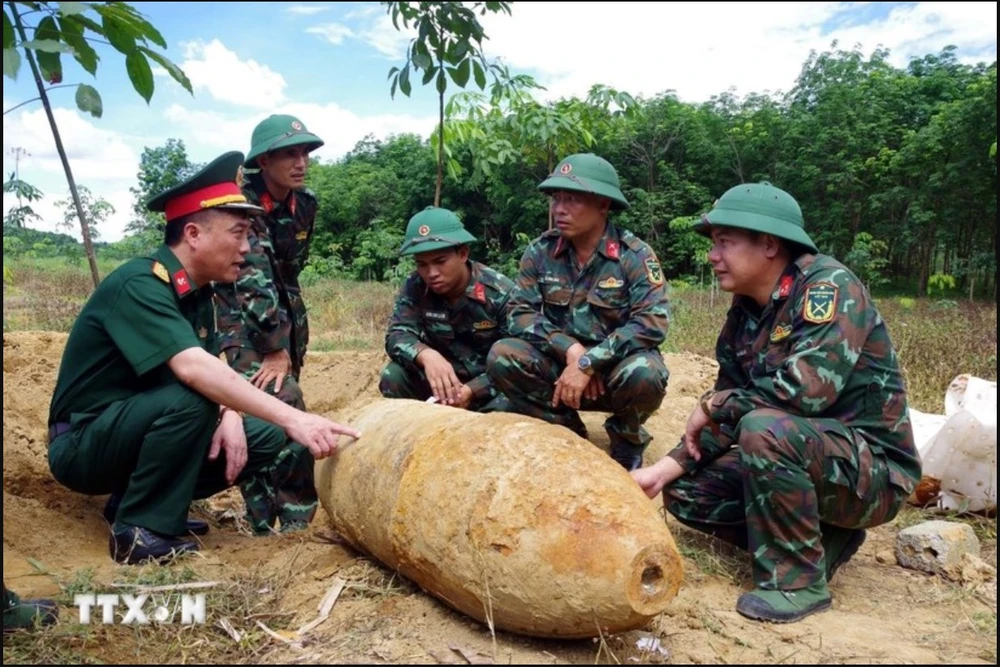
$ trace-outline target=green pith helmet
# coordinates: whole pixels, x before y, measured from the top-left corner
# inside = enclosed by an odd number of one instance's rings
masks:
[[[735,227],[769,234],[800,245],[814,253],[818,252],[816,245],[805,231],[803,218],[800,206],[790,194],[765,182],[738,185],[725,192],[716,202],[712,210],[693,226],[694,231],[710,237],[712,225]]]
[[[606,160],[592,153],[570,155],[560,162],[552,174],[537,187],[540,191],[566,190],[588,192],[611,199],[612,210],[623,210],[629,208],[629,204],[620,189],[620,180],[614,167]]]
[[[256,160],[259,155],[278,149],[301,144],[311,144],[310,150],[315,150],[325,144],[318,136],[309,132],[298,118],[290,115],[271,115],[256,126],[252,134],[251,148],[246,158],[245,167],[255,169],[259,167]]]
[[[476,242],[476,238],[467,231],[455,213],[447,209],[430,206],[423,211],[413,216],[409,222],[406,230],[404,242],[400,250],[401,255],[411,255]]]

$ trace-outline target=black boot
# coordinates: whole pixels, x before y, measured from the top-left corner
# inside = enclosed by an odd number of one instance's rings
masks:
[[[176,537],[163,535],[142,527],[126,526],[124,527],[115,527],[109,539],[109,549],[111,557],[117,562],[125,564],[141,564],[151,560],[161,563],[174,557],[185,553],[198,551],[199,547],[195,542],[181,539]]]
[[[618,443],[613,442],[610,451],[611,458],[624,467],[626,471],[630,472],[641,467],[643,462],[642,453],[642,449],[628,444]]]
[[[109,498],[104,509],[103,515],[109,526],[113,526],[115,522],[118,509],[121,502],[121,494],[113,493]],[[209,530],[209,526],[207,522],[188,518],[186,525],[188,533],[196,535],[203,535],[207,534]]]

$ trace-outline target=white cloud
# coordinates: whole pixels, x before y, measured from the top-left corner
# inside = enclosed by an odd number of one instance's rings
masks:
[[[339,45],[343,43],[345,37],[350,37],[354,36],[354,32],[348,27],[342,24],[336,23],[327,23],[309,27],[306,32],[310,34],[316,34],[322,37],[328,42],[335,45]]]
[[[436,125],[436,118],[432,116],[423,118],[396,114],[384,114],[362,117],[333,103],[324,105],[310,104],[287,104],[264,113],[235,117],[211,111],[194,110],[175,104],[166,111],[166,118],[170,123],[174,134],[185,137],[190,159],[194,161],[207,161],[228,150],[248,152],[253,128],[270,113],[290,114],[300,119],[309,130],[324,140],[325,145],[312,154],[324,160],[336,160],[354,148],[358,141],[370,133],[380,138],[399,133],[414,133],[427,137]]]
[[[578,3],[570,13],[553,3],[518,3],[511,16],[490,14],[481,19],[489,39],[483,43],[489,57],[500,56],[514,70],[534,70],[540,83],[550,89],[545,99],[568,95],[584,96],[593,84],[602,83],[636,94],[653,95],[672,88],[683,101],[703,101],[732,87],[740,94],[791,89],[810,50],[825,51],[836,38],[839,48],[850,49],[859,41],[867,54],[880,44],[891,50],[895,64],[905,64],[909,55],[925,55],[951,43],[994,60],[996,56],[996,3],[922,3],[894,8],[886,19],[824,32],[824,24],[840,21],[870,3]],[[395,32],[390,23],[388,39]]]
[[[97,127],[76,110],[56,107],[53,112],[76,185],[87,187],[95,197],[104,197],[117,210],[101,227],[102,239],[114,241],[121,238],[130,217],[132,197],[128,190],[135,182],[139,161],[138,152],[133,146],[137,139]],[[70,198],[68,184],[44,110],[31,108],[3,116],[4,180],[16,168],[11,149],[18,146],[28,152],[18,163],[19,177],[42,191],[44,199],[30,203],[34,211],[42,217],[42,222],[31,222],[29,226],[48,231],[64,231],[57,226],[63,219],[64,209],[55,203]],[[5,193],[3,197],[3,209],[5,213],[16,203],[16,198]],[[77,222],[70,234],[80,240]]]
[[[288,7],[287,10],[290,14],[308,16],[326,11],[331,7],[320,5],[295,4]]]
[[[383,12],[382,8],[376,5],[369,4],[357,10],[353,10],[344,16],[346,20],[350,20],[369,17]]]
[[[397,30],[393,24],[390,16],[383,14],[370,23],[368,27],[357,31],[361,39],[374,48],[387,59],[398,60],[405,57],[407,48],[411,40],[417,36],[418,32],[412,26],[405,29],[400,21],[400,30]]]
[[[236,105],[257,108],[270,108],[285,101],[284,89],[287,83],[282,75],[252,59],[244,61],[234,52],[230,50],[217,38],[208,43],[197,41],[183,44],[186,60],[179,66],[188,76],[194,88],[205,90],[216,100]]]

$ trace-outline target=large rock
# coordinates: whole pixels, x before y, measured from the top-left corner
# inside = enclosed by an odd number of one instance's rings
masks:
[[[496,629],[543,637],[585,638],[637,628],[665,609],[677,593],[682,579],[682,562],[672,536],[658,510],[624,469],[598,448],[566,429],[516,414],[483,414],[415,401],[382,399],[352,414],[338,415],[338,420],[360,429],[362,437],[316,465],[316,483],[320,499],[335,529],[352,545],[402,574],[446,604]]]
[[[965,554],[979,555],[980,543],[973,530],[968,524],[944,521],[930,521],[902,530],[897,537],[896,554],[899,564],[908,568],[945,576],[951,576],[961,564]]]

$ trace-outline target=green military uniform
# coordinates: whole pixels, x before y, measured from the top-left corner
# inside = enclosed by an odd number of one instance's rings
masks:
[[[803,229],[801,212],[792,197],[766,183],[731,188],[697,229],[706,235],[712,225],[739,227],[782,237],[805,251],[788,265],[763,309],[748,297],[736,295],[715,348],[720,368],[714,390],[703,399],[703,408],[718,428],[716,435],[706,428],[701,437],[701,460],[696,462],[682,444],[669,453],[688,473],[664,489],[665,508],[683,523],[749,549],[758,591],[742,596],[737,608],[747,616],[775,621],[794,620],[829,607],[828,577],[863,543],[864,529],[892,521],[920,478],[921,468],[909,418],[904,383],[886,326],[863,284],[845,266],[818,251]]]
[[[668,332],[668,303],[662,274],[655,252],[635,235],[609,222],[595,252],[583,268],[578,268],[575,249],[554,229],[531,242],[522,256],[519,275],[510,299],[510,338],[500,341],[490,353],[489,375],[510,400],[515,411],[568,427],[586,438],[586,430],[577,411],[563,404],[552,409],[554,384],[564,370],[567,350],[578,342],[587,348],[586,359],[605,379],[607,392],[596,400],[581,398],[581,409],[612,412],[605,424],[611,443],[611,456],[629,470],[637,468],[652,437],[642,425],[662,403],[670,377],[659,349]],[[589,154],[568,157],[558,165],[555,174],[539,186],[542,190],[588,191],[611,198],[615,209],[627,208],[614,169],[606,161]]]
[[[235,283],[217,285],[216,292],[220,346],[232,368],[249,379],[258,371],[266,355],[283,349],[288,352],[292,365],[278,392],[273,382],[264,389],[287,404],[304,411],[306,406],[299,383],[309,338],[308,318],[298,279],[307,261],[317,212],[317,199],[308,189],[292,190],[284,202],[274,201],[261,175],[249,172],[258,168],[257,157],[263,153],[291,146],[305,145],[312,151],[325,143],[307,130],[297,118],[285,115],[271,115],[254,129],[251,149],[243,166],[249,171],[241,190],[247,200],[263,208],[263,214],[254,217],[249,240],[251,249]],[[314,482],[314,460],[307,449],[296,444],[283,451],[272,469],[264,470],[240,485],[252,531],[258,534],[269,534],[277,521],[282,532],[302,528],[314,517],[319,503]]]
[[[487,354],[495,342],[507,335],[507,300],[514,283],[502,274],[480,263],[469,260],[466,264],[470,277],[464,295],[454,304],[430,289],[417,272],[412,273],[400,288],[386,334],[385,348],[390,360],[381,374],[379,389],[383,397],[427,400],[433,393],[424,372],[416,363],[417,356],[428,347],[437,351],[452,365],[458,378],[474,393],[469,408],[481,412],[508,411],[509,403],[504,395],[496,390],[486,373]],[[465,230],[458,218],[450,211],[429,207],[410,220],[401,254],[406,256],[474,242],[475,238]]]
[[[65,348],[50,409],[49,465],[55,480],[75,491],[91,495],[110,494],[118,497],[110,543],[112,557],[131,564],[173,552],[196,551],[197,544],[176,537],[186,533],[185,517],[192,499],[208,497],[226,488],[224,455],[211,462],[206,458],[219,418],[220,406],[177,380],[166,363],[175,355],[194,346],[218,355],[211,285],[196,285],[169,246],[163,245],[152,255],[131,260],[106,277],[85,304],[72,329]],[[209,207],[260,211],[245,200],[234,180],[243,155],[233,151],[217,158],[191,179],[149,201],[150,210],[166,212],[168,224],[198,210]],[[249,455],[238,481],[271,464],[288,442],[281,428],[248,416],[244,421]]]

